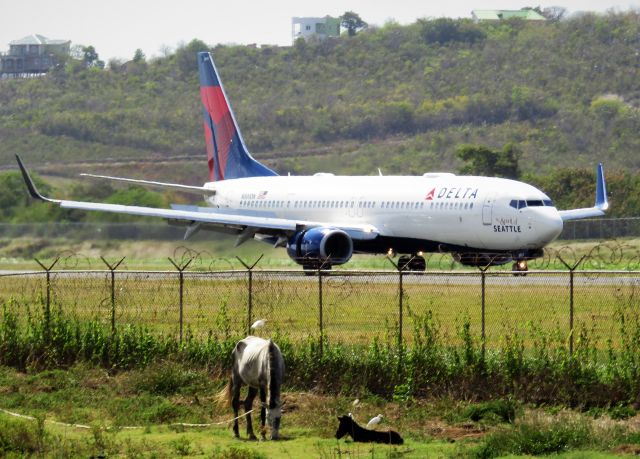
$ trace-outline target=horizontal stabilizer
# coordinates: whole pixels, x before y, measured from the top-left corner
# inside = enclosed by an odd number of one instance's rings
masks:
[[[201,187],[152,181],[134,179],[117,177],[89,174],[84,173],[79,175],[86,177],[103,179],[139,185],[172,190],[203,195],[215,195],[215,190],[210,188]]]

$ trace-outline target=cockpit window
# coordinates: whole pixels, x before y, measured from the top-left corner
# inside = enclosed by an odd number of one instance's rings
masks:
[[[514,199],[510,201],[509,205],[515,209],[522,209],[528,207],[538,207],[545,206],[554,207],[553,201],[549,199],[541,200],[516,200]]]
[[[523,200],[511,200],[509,205],[514,208],[517,209],[521,209],[527,207],[527,201]]]

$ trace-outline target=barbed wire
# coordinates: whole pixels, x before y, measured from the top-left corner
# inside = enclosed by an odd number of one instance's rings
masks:
[[[557,269],[562,270],[567,268],[562,260],[571,265],[581,260],[577,270],[609,270],[636,271],[640,270],[640,248],[624,240],[611,240],[593,245],[580,244],[564,245],[545,248],[541,256],[527,259],[529,269],[536,270]],[[511,269],[511,263],[517,261],[500,254],[479,254],[476,252],[460,253],[437,252],[423,254],[426,271],[453,271],[461,268],[463,264],[456,260],[466,260],[469,269],[475,265],[482,267],[495,264],[492,269]],[[189,262],[188,271],[193,272],[203,271],[207,272],[239,270],[245,269],[237,258],[217,256],[207,250],[198,250],[185,246],[179,246],[174,249],[172,259],[181,267]],[[54,271],[81,270],[100,270],[106,268],[101,259],[68,249],[47,257],[46,260],[58,260]],[[131,269],[125,260],[118,267],[118,271]],[[316,274],[317,269],[307,270],[307,274]],[[263,269],[258,262],[254,269]]]

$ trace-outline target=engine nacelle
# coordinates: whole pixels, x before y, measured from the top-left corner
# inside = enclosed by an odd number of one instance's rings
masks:
[[[353,242],[350,236],[344,231],[336,228],[326,227],[316,227],[296,233],[289,241],[287,245],[287,254],[297,263],[306,266],[318,266],[328,260],[329,265],[337,265],[345,263],[350,260],[353,252]]]

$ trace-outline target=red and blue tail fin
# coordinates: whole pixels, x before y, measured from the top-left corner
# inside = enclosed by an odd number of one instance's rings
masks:
[[[259,176],[273,176],[277,174],[253,158],[246,147],[211,55],[209,52],[198,52],[198,59],[201,99],[203,104],[205,137],[207,151],[210,181]]]

